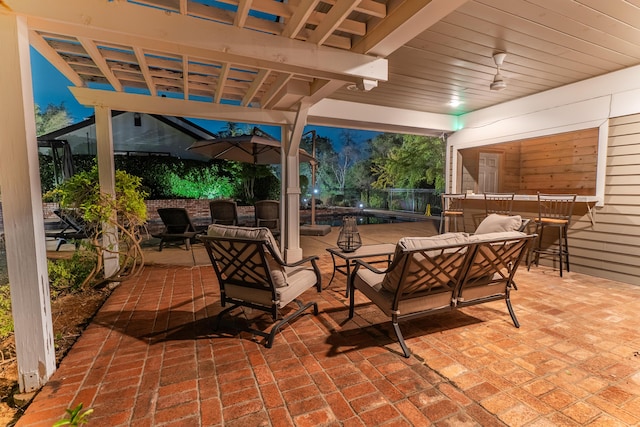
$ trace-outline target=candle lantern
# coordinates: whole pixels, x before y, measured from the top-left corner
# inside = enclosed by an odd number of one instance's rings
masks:
[[[356,217],[352,216],[344,216],[343,219],[343,224],[338,237],[337,246],[345,252],[352,252],[358,249],[362,244],[361,238],[356,224]]]

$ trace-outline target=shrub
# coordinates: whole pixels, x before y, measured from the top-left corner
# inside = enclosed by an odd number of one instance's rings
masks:
[[[233,194],[234,189],[229,178],[223,176],[219,176],[218,172],[209,168],[189,170],[186,175],[182,176],[175,173],[170,173],[168,178],[171,194],[181,198],[205,198],[209,199],[218,198],[230,198]]]
[[[11,302],[9,288],[9,284],[0,285],[0,339],[4,339],[13,333],[13,320],[11,308]]]
[[[52,297],[56,297],[61,294],[68,293],[76,293],[81,291],[83,282],[95,268],[97,261],[95,252],[83,250],[73,252],[72,258],[66,259],[48,260],[48,272],[50,285],[50,289]]]

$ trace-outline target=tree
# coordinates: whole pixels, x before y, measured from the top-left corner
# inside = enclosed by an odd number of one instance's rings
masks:
[[[337,155],[330,139],[317,134],[316,139],[316,151],[315,156],[318,162],[318,168],[316,172],[316,187],[321,187],[325,192],[327,188],[336,188],[335,178],[332,173],[330,166],[331,160]],[[312,153],[312,136],[305,136],[301,142],[301,148],[305,149],[307,152]],[[310,167],[306,166],[303,168],[307,171],[309,179],[311,183],[310,176],[311,174]]]
[[[37,136],[43,135],[70,125],[73,122],[63,102],[58,105],[49,104],[43,112],[38,105],[35,105],[36,132]]]
[[[325,167],[326,173],[331,175],[331,179],[339,191],[343,194],[345,187],[346,181],[349,169],[358,161],[361,156],[361,151],[354,138],[354,133],[350,130],[343,130],[341,133],[341,148],[339,153],[334,152],[324,160],[326,161]]]
[[[52,191],[52,197],[59,200],[60,207],[68,210],[83,220],[91,241],[91,249],[96,253],[97,264],[81,286],[83,288],[94,282],[95,278],[104,273],[102,261],[105,251],[114,251],[110,248],[102,246],[103,225],[108,224],[116,228],[120,239],[118,247],[119,251],[120,270],[112,277],[118,278],[122,276],[135,274],[144,263],[144,256],[140,244],[142,237],[142,233],[147,217],[147,212],[144,199],[148,194],[141,190],[141,178],[116,169],[115,176],[115,198],[108,194],[102,192],[100,188],[97,164],[90,171],[77,173]]]
[[[444,169],[446,144],[441,138],[411,135],[402,135],[402,145],[391,148],[387,157],[381,157],[374,159],[373,166],[374,174],[378,177],[372,185],[376,188],[403,187],[408,188],[423,188],[431,184],[440,191],[444,188]]]

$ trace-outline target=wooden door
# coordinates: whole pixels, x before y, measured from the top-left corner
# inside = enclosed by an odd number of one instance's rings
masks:
[[[479,156],[478,185],[478,193],[494,193],[499,192],[499,178],[500,160],[501,154],[497,153],[481,152]]]

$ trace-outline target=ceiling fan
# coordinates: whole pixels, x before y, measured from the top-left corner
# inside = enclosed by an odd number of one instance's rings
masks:
[[[500,73],[500,68],[503,63],[506,56],[506,52],[498,52],[493,55],[494,63],[495,61],[497,71],[494,77],[493,81],[490,85],[490,90],[499,91],[505,89],[507,86],[505,81],[503,77]]]

